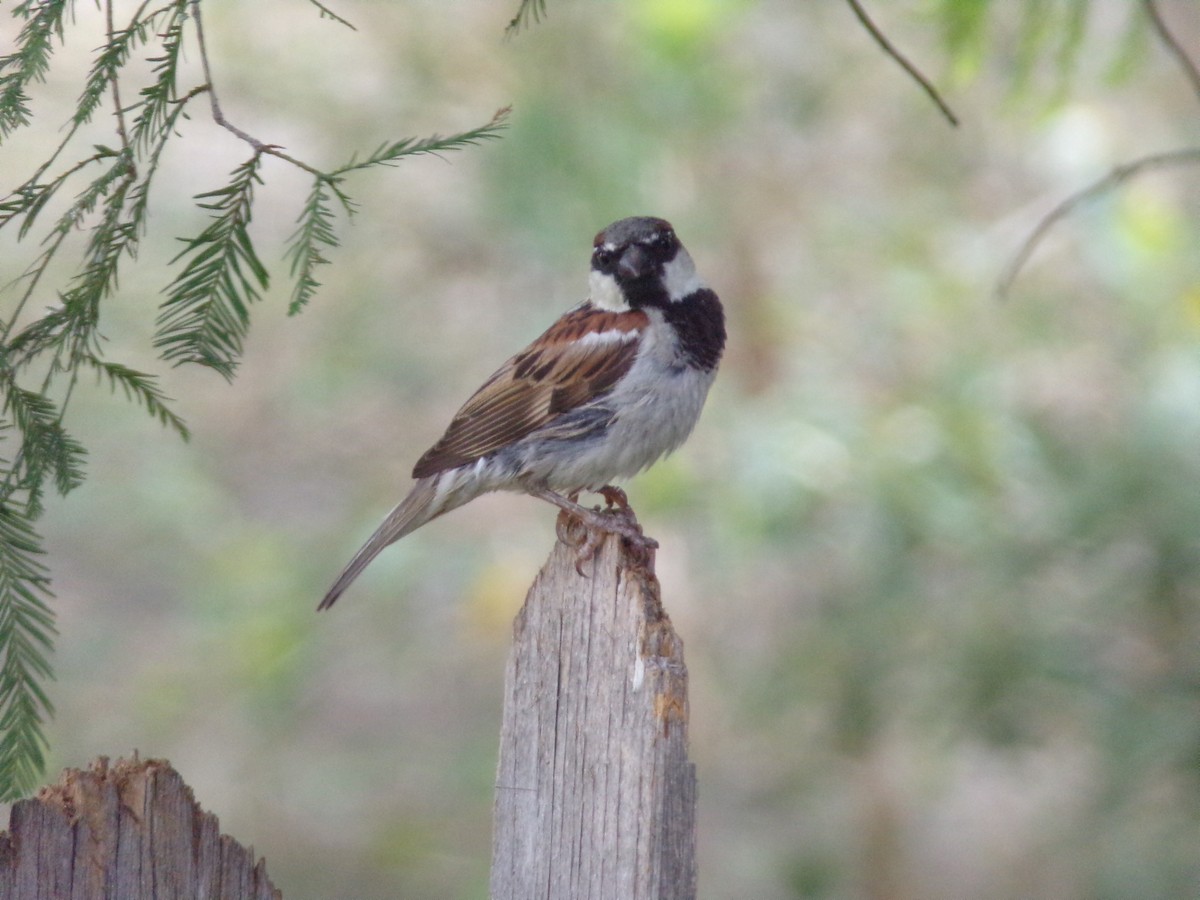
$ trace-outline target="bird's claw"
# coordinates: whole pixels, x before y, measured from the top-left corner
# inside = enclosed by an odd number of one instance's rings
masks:
[[[567,510],[560,511],[556,521],[556,533],[560,540],[577,550],[575,568],[580,575],[586,577],[583,564],[593,559],[596,551],[607,534],[617,534],[644,558],[659,545],[657,541],[645,535],[622,491],[612,488],[620,497],[613,500],[608,511],[581,509],[578,513]],[[608,494],[602,491],[606,501],[610,501]]]
[[[615,508],[623,512],[632,512],[626,493],[621,488],[611,485],[604,485],[594,491],[604,497],[607,509],[611,510]]]
[[[575,568],[579,576],[588,577],[582,568],[584,563],[593,560],[596,551],[603,539],[604,533],[597,529],[585,527],[586,531],[586,538],[576,551]]]

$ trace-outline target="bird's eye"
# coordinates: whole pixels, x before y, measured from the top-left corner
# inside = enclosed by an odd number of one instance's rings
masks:
[[[614,250],[604,247],[597,247],[593,256],[593,267],[604,272],[611,272],[615,266],[617,259],[617,255]]]

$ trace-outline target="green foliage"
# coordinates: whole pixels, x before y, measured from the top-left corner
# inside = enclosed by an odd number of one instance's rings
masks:
[[[260,299],[259,290],[268,287],[269,275],[253,247],[248,230],[252,215],[254,184],[262,182],[258,175],[262,153],[258,153],[234,170],[229,185],[197,196],[201,207],[215,212],[210,223],[197,237],[186,240],[187,246],[173,261],[188,260],[183,270],[167,289],[167,297],[158,321],[159,331],[154,343],[167,361],[200,363],[231,379],[250,320],[249,304]]]
[[[12,17],[25,19],[14,53],[0,57],[0,140],[6,137],[13,131],[30,123],[27,89],[32,81],[43,81],[48,70],[55,36],[63,38],[64,18],[70,6],[65,0],[43,2],[26,1],[13,8]]]
[[[170,408],[170,400],[159,389],[153,376],[139,372],[119,363],[88,354],[82,360],[96,371],[98,379],[106,380],[114,391],[120,389],[126,398],[141,406],[164,426],[172,430],[186,441],[191,435],[183,419]]]
[[[446,137],[436,135],[423,139],[409,138],[382,144],[377,150],[360,160],[355,155],[346,164],[327,173],[315,172],[313,184],[295,230],[289,240],[286,255],[290,262],[290,273],[295,281],[289,308],[289,314],[297,314],[312,297],[320,284],[315,277],[316,268],[329,262],[322,250],[337,248],[338,241],[334,228],[334,213],[329,201],[335,196],[346,215],[353,215],[356,207],[354,202],[341,186],[346,174],[380,166],[392,166],[404,157],[425,154],[438,154],[444,151],[464,148],[496,137],[510,110],[506,108],[498,111],[489,123],[481,127]]]
[[[985,58],[995,57],[997,48],[1006,51],[1011,63],[1009,69],[1013,95],[1045,103],[1055,103],[1062,99],[1079,64],[1094,4],[1092,0],[1022,0],[1016,17],[1011,8],[1019,4],[997,3],[993,0],[936,0],[931,5],[931,14],[940,27],[944,45],[949,54],[953,72],[962,81],[978,74]],[[1135,4],[1130,4],[1121,41],[1117,43],[1107,64],[1109,77],[1115,79],[1128,75],[1143,53],[1147,33],[1145,17]]]
[[[85,450],[61,425],[61,411],[42,393],[9,385],[5,393],[4,415],[8,415],[23,439],[17,463],[8,471],[15,484],[6,485],[10,493],[16,486],[27,491],[27,504],[40,514],[43,486],[48,477],[52,477],[59,492],[64,495],[83,482]]]
[[[477,145],[483,140],[495,139],[498,135],[498,129],[502,128],[510,111],[507,107],[498,111],[488,123],[483,126],[461,133],[444,137],[436,135],[423,139],[408,138],[386,143],[360,161],[355,154],[348,163],[329,173],[328,178],[335,182],[348,173],[378,166],[392,166],[403,157],[426,154],[436,155],[442,152]]]
[[[95,55],[64,133],[46,159],[0,200],[0,225],[22,241],[41,231],[41,244],[23,274],[3,291],[16,298],[0,321],[0,423],[18,446],[13,458],[0,464],[0,762],[0,800],[17,796],[32,786],[42,766],[42,723],[51,709],[40,682],[51,674],[45,655],[51,648],[54,616],[45,602],[47,574],[34,560],[41,550],[34,524],[43,509],[48,484],[64,495],[83,482],[86,451],[64,426],[65,414],[81,372],[88,371],[185,439],[189,430],[151,375],[104,357],[99,329],[104,302],[118,291],[121,266],[137,255],[161,161],[198,96],[210,100],[214,121],[253,147],[252,157],[232,172],[228,183],[194,197],[210,219],[198,235],[182,238],[185,247],[171,263],[179,267],[158,313],[155,345],[169,364],[198,363],[232,379],[251,322],[251,307],[269,286],[269,271],[256,249],[250,229],[263,156],[272,154],[312,174],[314,182],[286,251],[294,284],[289,311],[297,312],[314,297],[320,285],[314,273],[337,243],[334,197],[348,216],[355,207],[343,183],[348,174],[395,163],[407,156],[458,149],[499,135],[507,109],[481,127],[450,136],[386,141],[376,151],[330,171],[320,170],[244,133],[224,120],[210,75],[198,3],[188,0],[142,1],[123,24],[114,23],[115,3],[105,0],[106,36]],[[0,58],[0,140],[31,124],[29,86],[46,78],[56,41],[66,40],[73,4],[61,2],[20,2],[9,14],[23,23],[14,51]],[[81,147],[80,131],[105,115],[114,123],[110,143]],[[81,259],[56,290],[48,285],[64,251],[81,242]],[[353,29],[353,25],[316,0],[309,0],[321,16]],[[27,313],[34,301],[48,294],[58,300],[39,316]],[[199,65],[187,63],[184,47],[199,45]],[[132,103],[121,94],[138,84]],[[149,67],[133,65],[141,53]]]
[[[33,516],[12,502],[0,503],[0,736],[0,783],[10,797],[35,783],[44,766],[45,739],[42,730],[44,719],[53,714],[53,707],[40,683],[52,676],[46,657],[53,645],[54,617],[46,601],[48,596],[46,571],[37,559],[41,552],[41,543],[31,524]]]
[[[153,66],[154,80],[140,90],[140,109],[134,120],[132,131],[132,141],[143,150],[156,144],[161,147],[173,132],[174,118],[181,114],[189,95],[181,103],[177,96],[177,85],[186,9],[182,4],[176,4],[168,11],[160,38],[161,54],[147,59]],[[204,89],[200,85],[193,93]]]
[[[334,214],[329,204],[336,187],[326,179],[319,176],[314,179],[310,193],[300,217],[297,228],[289,240],[287,255],[291,262],[290,272],[295,282],[289,306],[289,314],[296,314],[311,300],[320,284],[314,275],[318,266],[327,265],[329,261],[322,250],[335,248],[338,242],[334,228]]]

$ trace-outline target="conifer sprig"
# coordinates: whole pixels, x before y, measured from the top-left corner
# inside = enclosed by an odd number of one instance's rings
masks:
[[[265,158],[274,157],[305,170],[314,180],[285,249],[293,286],[288,310],[295,314],[314,298],[321,284],[315,275],[338,244],[337,223],[356,208],[344,182],[356,172],[395,164],[405,156],[459,149],[499,135],[506,110],[481,127],[446,137],[385,141],[373,152],[326,171],[232,125],[222,112],[205,41],[200,0],[144,0],[120,23],[115,0],[99,0],[105,30],[64,129],[51,122],[53,149],[0,197],[0,231],[8,227],[19,240],[39,240],[22,274],[0,289],[0,440],[11,446],[10,458],[0,460],[0,801],[19,796],[34,785],[45,759],[44,722],[53,710],[45,691],[55,626],[36,522],[48,487],[66,494],[83,480],[86,451],[68,430],[66,412],[82,372],[137,404],[162,425],[185,438],[189,431],[154,376],[105,357],[99,329],[104,303],[118,292],[123,268],[136,258],[159,187],[156,177],[201,94],[209,100],[213,123],[251,146],[251,158],[234,169],[227,183],[194,198],[209,218],[198,234],[184,239],[157,318],[156,346],[169,364],[199,363],[230,379],[240,359],[254,304],[265,295],[271,276],[254,243],[251,225]],[[55,48],[79,30],[70,0],[25,0],[6,11],[22,24],[14,49],[0,58],[0,143],[16,130],[31,126],[30,91],[49,72]],[[93,132],[107,115],[114,131],[103,143],[85,144],[81,135]],[[319,0],[309,0],[320,16],[352,29],[354,25]],[[79,261],[64,275],[63,256],[78,247]]]
[[[200,206],[213,212],[210,223],[198,236],[185,240],[186,247],[172,262],[187,260],[184,269],[169,286],[159,319],[155,343],[165,360],[178,364],[191,362],[207,366],[231,380],[250,324],[250,307],[267,287],[270,275],[257,254],[249,233],[255,185],[262,183],[259,174],[262,153],[256,153],[233,171],[229,185],[196,196]]]
[[[54,616],[48,604],[49,594],[47,573],[41,562],[41,539],[32,526],[34,516],[18,504],[6,501],[0,504],[0,784],[10,799],[35,784],[43,769],[46,744],[43,729],[44,721],[53,714],[53,706],[42,685],[53,676],[48,661],[55,635]]]

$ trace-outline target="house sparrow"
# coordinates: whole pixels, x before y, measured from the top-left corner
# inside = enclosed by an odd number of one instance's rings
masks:
[[[595,532],[618,533],[644,549],[658,545],[643,535],[631,515],[604,513],[574,503],[580,490],[592,489],[626,512],[624,494],[607,482],[636,474],[681,445],[695,426],[721,357],[726,337],[723,310],[717,296],[703,281],[669,223],[659,218],[633,217],[614,222],[595,237],[589,279],[590,299],[563,314],[547,331],[493,374],[456,414],[442,438],[420,458],[413,471],[415,484],[340,574],[318,607],[329,608],[382,549],[424,524],[488,491],[507,490],[524,492],[553,503]]]

